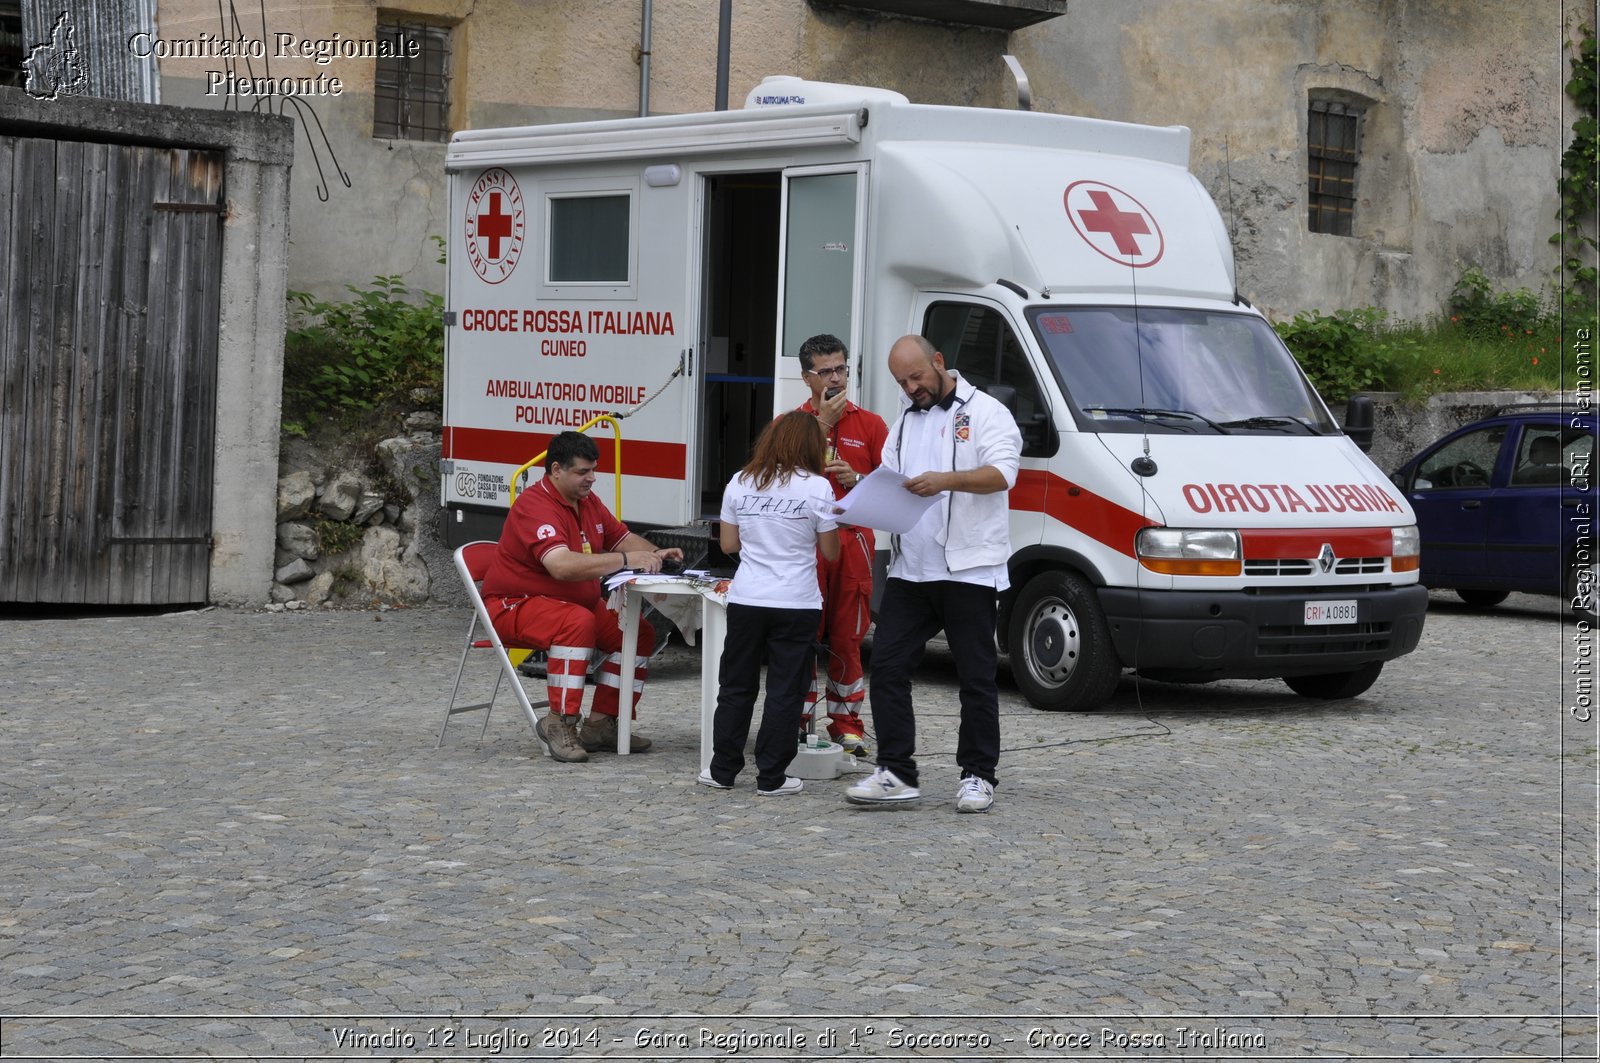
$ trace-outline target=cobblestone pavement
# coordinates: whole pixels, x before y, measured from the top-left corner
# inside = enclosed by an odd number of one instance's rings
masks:
[[[696,786],[698,655],[678,647],[658,656],[638,728],[657,742],[650,754],[562,766],[544,757],[509,699],[478,742],[476,715],[457,719],[442,750],[433,745],[468,615],[459,609],[271,614],[223,609],[145,617],[0,621],[0,895],[0,1058],[779,1058],[1546,1058],[1595,1052],[1595,728],[1569,716],[1556,601],[1522,596],[1480,615],[1436,593],[1421,650],[1391,666],[1362,699],[1310,703],[1273,681],[1185,687],[1125,681],[1106,713],[1038,713],[1003,681],[1004,747],[997,806],[989,816],[954,813],[955,677],[947,655],[930,654],[918,698],[925,798],[918,808],[861,811],[841,799],[847,779],[812,783],[797,797],[756,799],[751,767],[731,793]]]

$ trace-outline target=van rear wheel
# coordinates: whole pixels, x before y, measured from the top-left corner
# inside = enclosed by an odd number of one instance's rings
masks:
[[[1351,671],[1284,677],[1284,681],[1295,693],[1311,698],[1329,700],[1353,698],[1365,692],[1373,685],[1383,669],[1383,661],[1366,664]]]
[[[1053,570],[1039,574],[1029,581],[1017,597],[1010,620],[1009,649],[1014,677],[1020,690],[1033,706],[1050,711],[1090,711],[1098,708],[1114,691],[1122,669],[1094,588],[1077,573]]]

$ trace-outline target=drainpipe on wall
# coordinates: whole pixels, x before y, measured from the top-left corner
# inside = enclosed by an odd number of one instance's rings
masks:
[[[639,116],[644,117],[649,115],[650,70],[651,52],[652,0],[642,0],[640,59]]]
[[[729,56],[730,40],[731,0],[720,0],[715,109],[719,111],[728,109]]]

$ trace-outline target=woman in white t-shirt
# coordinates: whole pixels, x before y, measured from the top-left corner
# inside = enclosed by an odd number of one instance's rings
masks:
[[[709,768],[700,773],[699,783],[718,789],[730,789],[744,764],[744,749],[760,684],[763,653],[767,660],[767,694],[755,745],[758,796],[787,795],[803,790],[801,779],[785,776],[795,754],[805,694],[811,681],[811,655],[823,605],[816,572],[816,552],[832,561],[839,554],[837,524],[827,515],[834,496],[824,470],[828,442],[815,416],[795,410],[778,417],[762,431],[748,464],[729,482],[722,502],[720,540],[723,551],[739,554],[739,564],[728,593],[727,628],[719,676],[719,693],[713,728],[713,755]]]

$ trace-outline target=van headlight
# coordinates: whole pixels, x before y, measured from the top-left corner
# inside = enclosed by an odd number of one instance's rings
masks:
[[[1141,530],[1136,537],[1135,546],[1141,564],[1151,571],[1172,575],[1239,576],[1242,570],[1240,540],[1237,531],[1232,530],[1150,527]]]
[[[1418,570],[1420,562],[1420,534],[1416,525],[1392,528],[1391,572],[1406,572]]]

